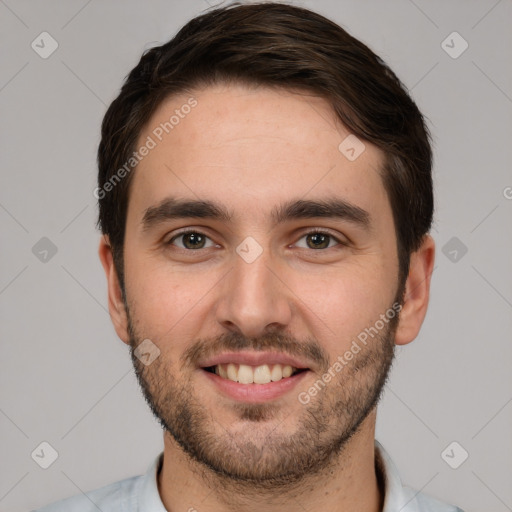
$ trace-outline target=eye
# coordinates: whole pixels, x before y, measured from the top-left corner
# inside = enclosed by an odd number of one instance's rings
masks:
[[[302,248],[311,249],[325,249],[330,248],[337,245],[344,245],[337,238],[330,234],[322,231],[312,231],[302,236],[299,240],[305,239],[305,245],[301,245],[297,241],[296,245]]]
[[[182,249],[193,250],[201,249],[214,246],[215,245],[211,239],[202,233],[195,231],[186,231],[172,237],[167,243],[170,245],[176,245]]]

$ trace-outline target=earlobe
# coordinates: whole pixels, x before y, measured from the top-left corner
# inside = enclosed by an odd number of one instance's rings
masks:
[[[128,328],[128,319],[117,272],[114,263],[111,245],[107,236],[103,235],[101,238],[98,251],[100,260],[104,269],[106,275],[108,290],[108,305],[111,319],[117,333],[121,340],[127,344],[131,343]]]
[[[414,340],[418,333],[426,315],[429,299],[431,275],[433,271],[435,256],[435,243],[430,235],[425,235],[422,243],[419,249],[411,254],[409,273],[407,278],[403,304],[400,314],[400,318],[395,337],[395,343],[398,345],[404,345]]]

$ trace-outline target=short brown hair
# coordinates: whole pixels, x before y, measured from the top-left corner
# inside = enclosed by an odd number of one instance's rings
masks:
[[[214,9],[191,20],[167,43],[145,52],[136,67],[130,72],[117,98],[113,101],[104,117],[98,155],[98,189],[103,191],[99,198],[99,225],[110,241],[118,274],[123,288],[123,248],[129,192],[134,173],[129,173],[106,193],[104,187],[130,159],[141,131],[162,101],[171,95],[191,91],[199,87],[231,82],[305,91],[325,99],[345,126],[358,137],[374,144],[384,152],[386,161],[381,175],[392,208],[397,238],[400,275],[402,283],[408,273],[410,254],[419,248],[424,236],[430,229],[433,215],[432,156],[429,133],[422,115],[404,86],[386,64],[365,45],[332,21],[307,9],[279,3],[237,4]]]

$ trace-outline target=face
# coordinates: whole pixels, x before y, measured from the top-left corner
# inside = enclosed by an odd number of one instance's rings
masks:
[[[379,172],[383,164],[382,152],[366,141],[360,155],[341,144],[350,133],[338,122],[325,100],[286,91],[223,85],[195,91],[191,102],[188,95],[172,97],[161,105],[139,137],[139,147],[151,138],[156,144],[138,165],[131,185],[124,251],[127,322],[125,340],[135,349],[144,339],[149,352],[159,355],[149,364],[132,354],[136,372],[150,406],[167,431],[189,456],[226,477],[260,483],[288,482],[327,467],[374,407],[392,362],[399,290],[396,238],[391,209]],[[176,113],[169,134],[160,127]]]

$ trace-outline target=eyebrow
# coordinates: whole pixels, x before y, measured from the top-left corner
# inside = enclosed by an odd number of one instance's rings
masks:
[[[271,217],[275,224],[281,224],[291,220],[319,218],[329,218],[347,221],[368,230],[371,224],[370,219],[370,214],[365,210],[340,198],[328,198],[320,200],[293,200],[280,205],[272,210]],[[167,198],[159,204],[148,208],[143,215],[142,223],[144,232],[155,226],[172,219],[193,218],[199,218],[231,222],[234,214],[223,206],[212,201],[171,198]]]

